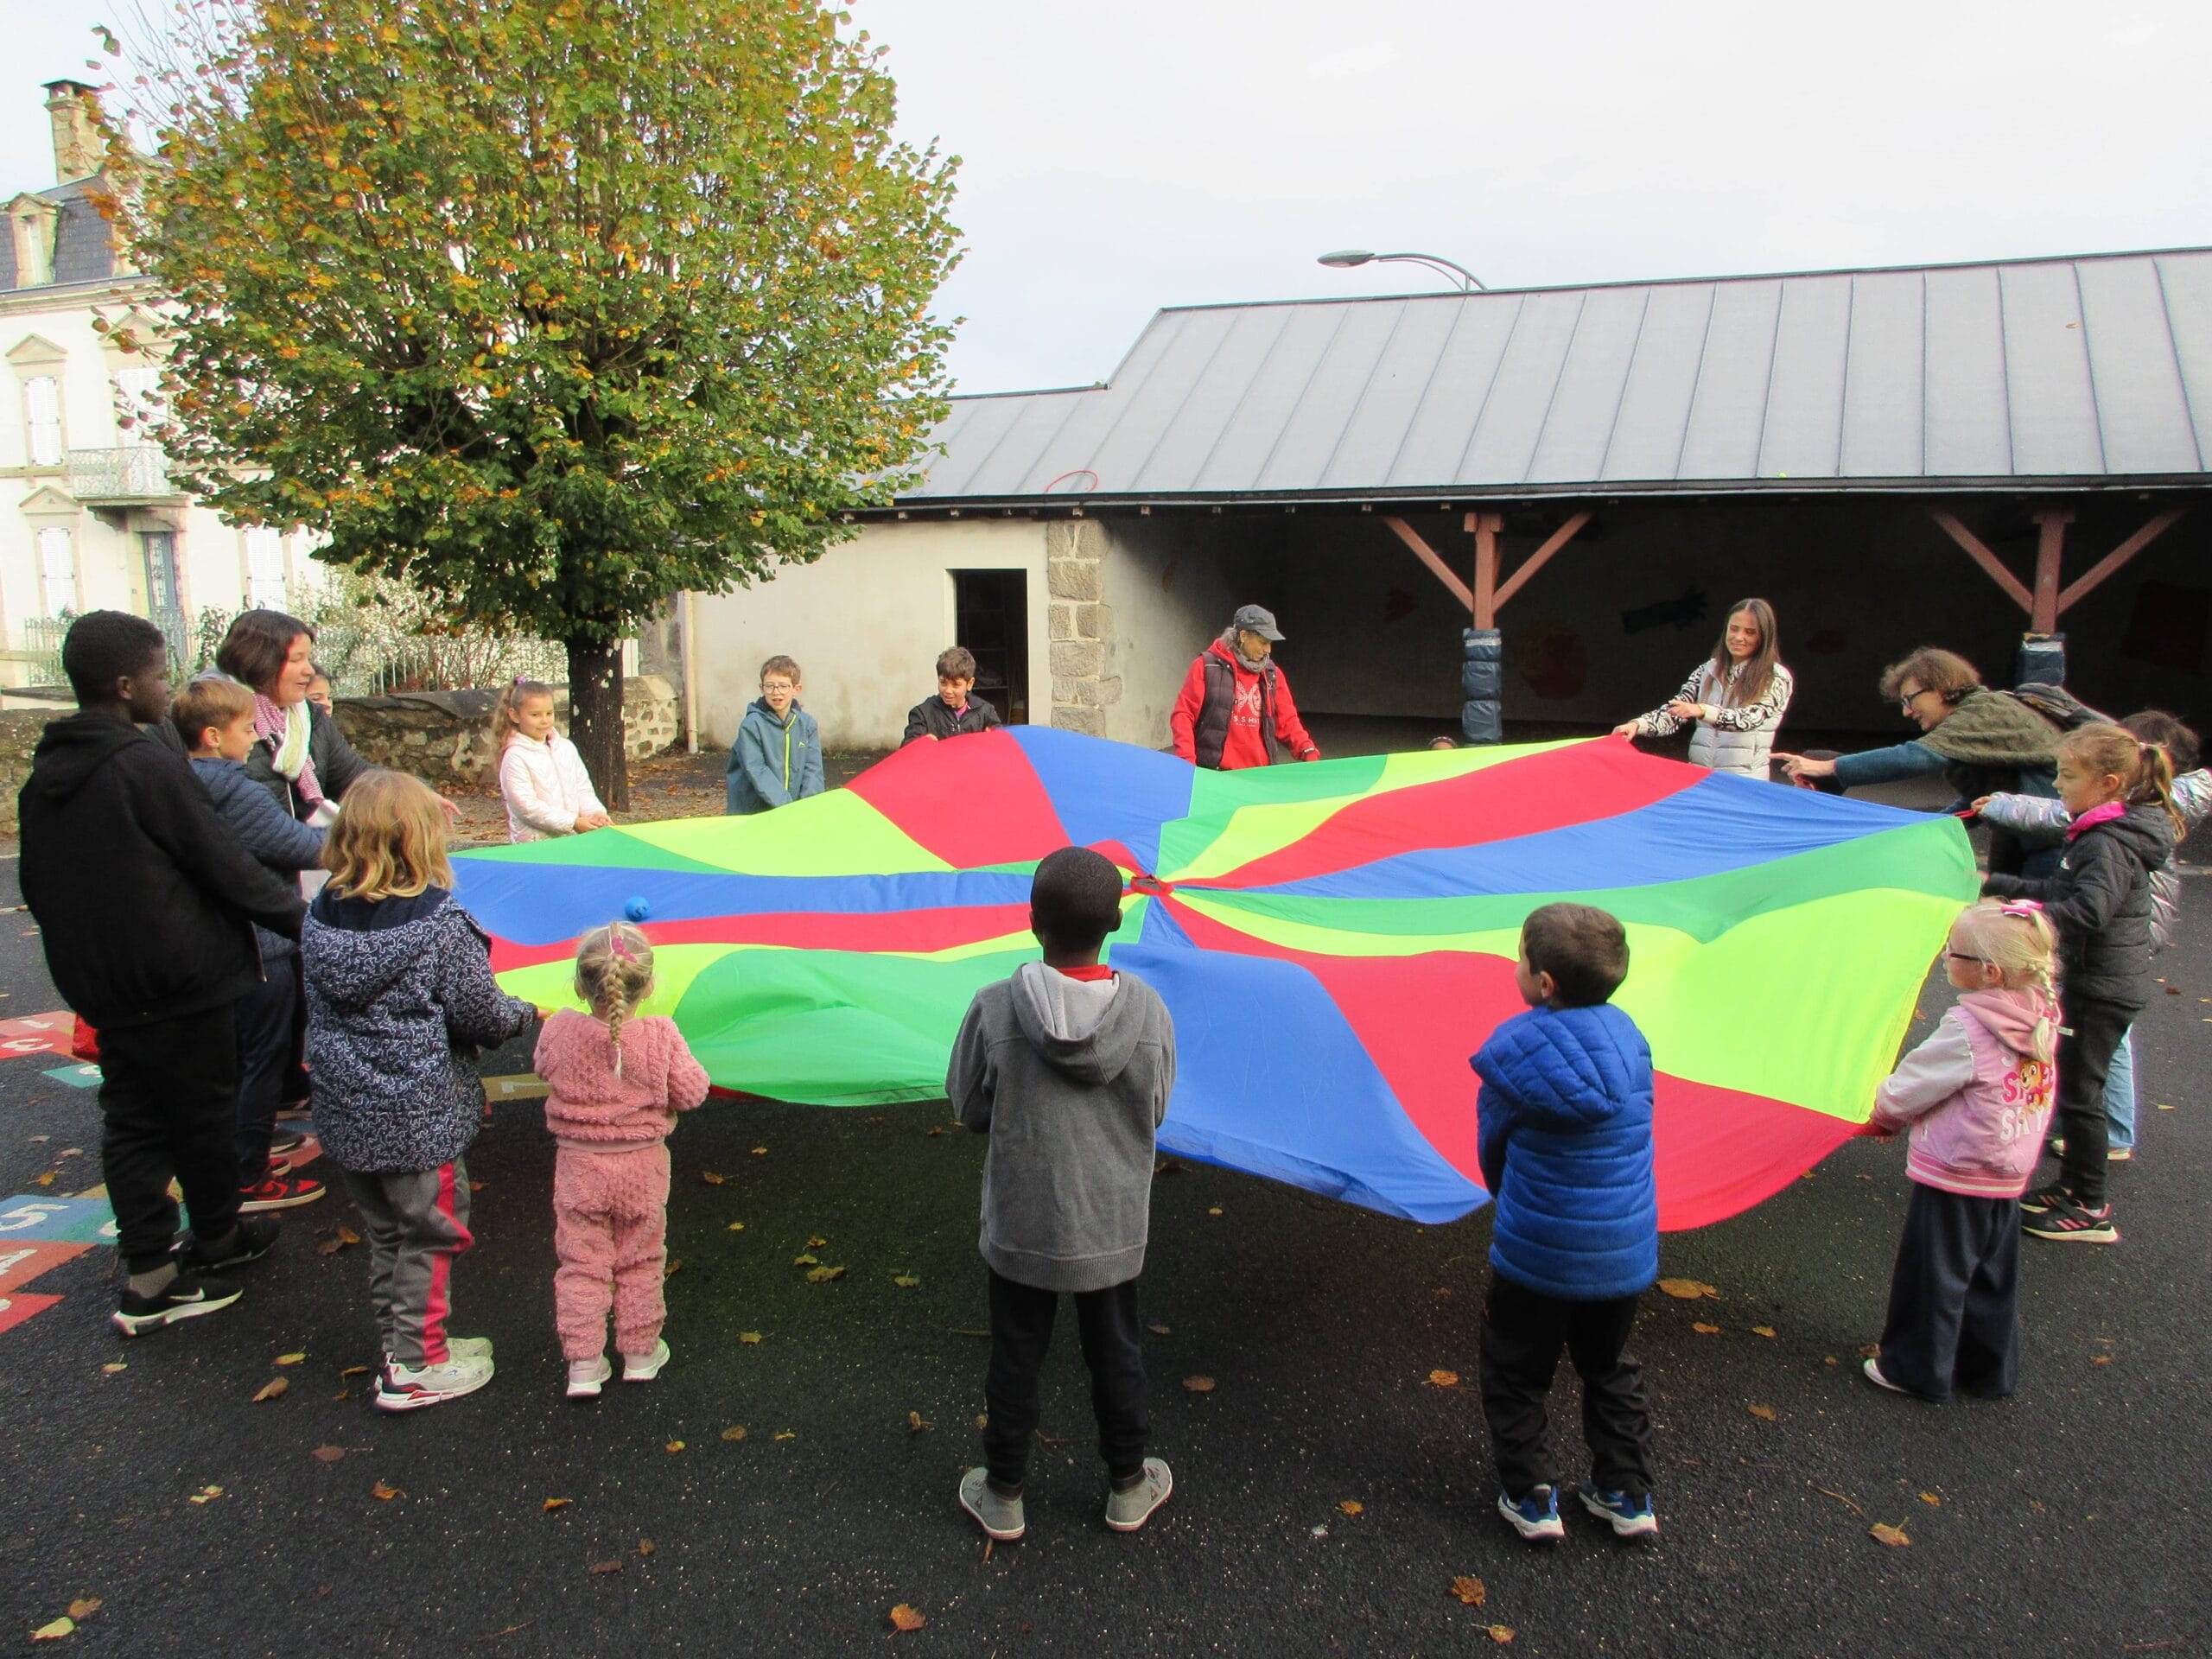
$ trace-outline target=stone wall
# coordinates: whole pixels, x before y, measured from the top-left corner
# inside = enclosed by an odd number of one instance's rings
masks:
[[[336,720],[354,748],[373,764],[409,772],[441,789],[469,787],[478,782],[493,759],[491,715],[499,693],[486,690],[413,693],[337,700]],[[625,681],[625,724],[627,752],[632,760],[643,760],[670,747],[677,737],[681,702],[668,679],[648,673]],[[566,686],[553,687],[557,725],[566,731],[569,698]]]
[[[1113,618],[1103,599],[1103,566],[1109,543],[1104,526],[1095,520],[1075,519],[1049,523],[1046,529],[1052,727],[1100,737],[1106,734],[1106,709],[1122,700],[1122,681],[1108,672],[1108,646],[1113,637]]]
[[[32,754],[47,722],[67,710],[43,709],[0,713],[0,836],[13,836],[17,833],[17,795],[29,772]]]

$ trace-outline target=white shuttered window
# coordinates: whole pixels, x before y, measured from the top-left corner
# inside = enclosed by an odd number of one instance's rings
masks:
[[[38,376],[25,380],[24,390],[29,429],[29,453],[32,465],[57,466],[61,459],[62,442],[59,383],[54,376]]]
[[[281,531],[270,527],[251,527],[245,531],[248,566],[247,602],[250,608],[282,609],[286,599],[284,559]]]
[[[76,599],[72,532],[67,528],[49,526],[38,530],[36,537],[41,588],[46,614],[57,618],[66,611],[74,612]]]

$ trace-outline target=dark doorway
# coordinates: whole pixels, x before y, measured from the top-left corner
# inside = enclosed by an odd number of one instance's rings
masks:
[[[1027,573],[1020,569],[950,571],[955,590],[957,643],[971,651],[978,663],[975,695],[991,703],[1008,725],[1028,722],[1029,663],[1027,647]]]

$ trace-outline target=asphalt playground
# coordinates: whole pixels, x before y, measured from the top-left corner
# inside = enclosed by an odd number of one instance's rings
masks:
[[[1637,1342],[1656,1405],[1660,1538],[1624,1547],[1572,1506],[1563,1548],[1532,1551],[1497,1520],[1473,1378],[1488,1216],[1425,1229],[1200,1165],[1159,1175],[1144,1293],[1155,1451],[1173,1465],[1174,1497],[1141,1534],[1109,1533],[1071,1328],[1053,1355],[1025,1541],[989,1548],[953,1500],[958,1474],[978,1459],[985,1310],[975,1231],[982,1142],[950,1124],[943,1103],[842,1111],[715,1100],[674,1137],[669,1368],[658,1381],[569,1403],[550,1317],[550,1141],[529,1098],[497,1103],[470,1157],[479,1247],[456,1268],[457,1330],[496,1339],[499,1376],[476,1396],[400,1418],[377,1414],[359,1369],[374,1362],[363,1248],[344,1244],[342,1198],[297,1211],[235,1308],[133,1342],[110,1328],[114,1254],[62,1199],[99,1181],[95,1096],[62,1076],[67,1058],[0,1044],[0,1264],[36,1235],[69,1234],[0,1272],[0,1643],[12,1648],[78,1605],[73,1630],[35,1650],[129,1655],[851,1653],[1039,1654],[1384,1654],[1961,1655],[2189,1653],[2212,1646],[2212,1361],[2202,1211],[2212,1181],[2212,880],[2189,876],[2183,938],[2136,1033],[2145,1095],[2140,1156],[2114,1173],[2125,1242],[2112,1249],[2026,1243],[2024,1384],[2012,1401],[1929,1406],[1877,1392],[1858,1373],[1878,1325],[1906,1188],[1902,1147],[1854,1141],[1770,1201],[1724,1224],[1664,1238],[1662,1272],[1711,1285],[1713,1298],[1648,1297]],[[0,915],[0,1020],[58,1008],[28,914]],[[1573,1395],[1561,1383],[1554,1417],[1577,1463]],[[526,1072],[527,1052],[511,1047],[486,1072]],[[16,903],[13,859],[0,861],[0,905]],[[812,1283],[803,1255],[843,1274]]]

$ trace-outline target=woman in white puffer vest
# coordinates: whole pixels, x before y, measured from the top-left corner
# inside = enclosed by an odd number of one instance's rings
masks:
[[[1778,660],[1776,615],[1764,599],[1747,598],[1732,606],[1711,658],[1695,666],[1671,702],[1614,728],[1616,737],[1662,736],[1673,734],[1686,721],[1695,722],[1689,749],[1690,761],[1718,771],[1767,779],[1774,737],[1795,689],[1791,674]]]

